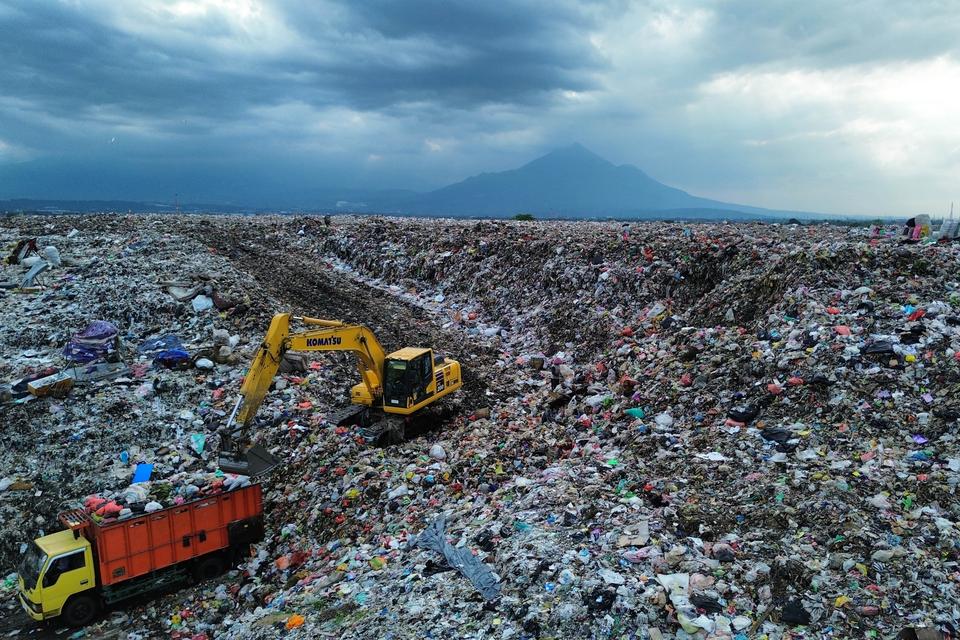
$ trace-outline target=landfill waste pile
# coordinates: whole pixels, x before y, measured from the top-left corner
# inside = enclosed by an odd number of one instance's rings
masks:
[[[231,474],[215,473],[204,476],[198,475],[177,474],[160,482],[152,483],[148,480],[138,479],[135,473],[132,484],[122,491],[91,495],[83,500],[83,509],[96,524],[107,524],[127,519],[146,513],[151,513],[167,507],[179,505],[189,501],[230,491],[251,485],[250,477]]]
[[[102,216],[0,218],[0,241],[8,260],[1,273],[0,377],[4,426],[0,456],[0,557],[7,577],[0,588],[9,621],[18,609],[14,571],[24,541],[55,529],[56,512],[96,494],[119,505],[168,501],[218,484],[216,445],[247,366],[273,313],[280,311],[367,323],[389,348],[430,343],[464,364],[463,411],[443,426],[387,447],[371,447],[351,428],[327,420],[346,403],[358,372],[347,355],[289,354],[258,416],[256,440],[282,461],[263,482],[267,533],[245,561],[221,578],[115,608],[81,634],[125,638],[923,638],[957,638],[960,615],[960,446],[957,434],[960,415],[960,245],[927,237],[911,244],[876,229],[816,225],[463,221],[337,217]],[[41,626],[20,621],[0,623],[0,630],[23,638],[44,632]]]

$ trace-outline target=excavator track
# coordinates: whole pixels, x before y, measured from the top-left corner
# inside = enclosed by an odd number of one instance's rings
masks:
[[[359,424],[358,434],[367,442],[378,446],[388,446],[398,444],[441,428],[458,414],[461,408],[459,403],[453,401],[425,408],[410,416],[406,417],[388,414],[374,410],[369,410],[369,418],[367,422]]]
[[[337,410],[328,416],[327,421],[338,426],[360,425],[369,420],[369,408],[361,405],[351,405]]]

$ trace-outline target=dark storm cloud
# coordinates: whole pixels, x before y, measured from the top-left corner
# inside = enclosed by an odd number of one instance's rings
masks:
[[[186,114],[223,120],[252,106],[297,100],[316,106],[336,104],[362,109],[377,109],[404,102],[423,102],[467,108],[490,102],[523,103],[542,101],[553,90],[590,88],[590,74],[604,63],[584,40],[591,14],[571,7],[550,12],[542,5],[520,2],[480,5],[452,2],[306,4],[314,9],[278,5],[278,17],[299,40],[297,45],[255,60],[246,60],[242,51],[225,51],[216,47],[218,37],[230,37],[231,27],[221,14],[212,12],[191,24],[189,34],[172,33],[170,40],[122,30],[94,8],[32,1],[13,4],[13,12],[2,17],[5,37],[0,39],[0,84],[4,95],[31,101],[53,116],[75,116],[96,107],[116,107],[125,113],[169,117]]]
[[[330,79],[352,107],[377,108],[400,102],[426,101],[463,109],[489,102],[525,103],[542,101],[554,90],[583,90],[595,86],[591,74],[604,66],[604,62],[586,39],[602,6],[594,13],[569,2],[513,2],[481,3],[466,1],[416,0],[409,2],[378,1],[342,4],[347,13],[339,27],[348,31],[336,34],[350,55],[332,66],[304,64],[302,69]],[[321,33],[317,46],[330,35],[325,8],[304,9],[292,2],[288,13],[300,27],[300,33]],[[403,62],[405,55],[417,58],[415,65]]]
[[[959,170],[960,128],[949,107],[960,99],[960,11],[948,0],[809,0],[805,2],[738,0],[507,0],[492,2],[453,0],[0,0],[0,168],[17,165],[16,176],[32,176],[33,181],[0,179],[0,195],[44,195],[44,184],[94,184],[125,183],[125,197],[134,197],[138,184],[153,185],[143,197],[159,198],[183,184],[217,184],[221,195],[241,184],[250,192],[288,196],[304,184],[432,188],[474,173],[513,167],[557,146],[579,140],[615,161],[636,163],[661,180],[710,196],[781,208],[814,207],[839,211],[849,202],[908,202],[917,193],[938,201]],[[847,187],[868,184],[882,171],[885,195]],[[29,194],[17,190],[24,184],[37,185]]]
[[[253,176],[273,190],[293,169],[327,182],[385,184],[389,186],[435,186],[456,174],[427,179],[411,160],[425,150],[440,148],[429,138],[457,134],[482,135],[485,126],[502,127],[517,109],[548,110],[559,92],[590,90],[607,63],[588,42],[589,34],[616,4],[513,0],[488,4],[467,2],[221,2],[217,1],[116,3],[109,0],[0,2],[0,164],[27,160],[58,183],[77,166],[97,167],[105,175],[122,175],[128,184],[139,166],[145,184],[157,184],[159,173],[170,174],[170,159],[201,171]],[[0,198],[28,182],[19,179],[0,186]],[[406,166],[385,168],[376,161],[385,154]],[[489,122],[474,115],[490,106],[497,110]],[[449,172],[464,162],[443,161]],[[149,189],[151,197],[160,197],[164,189]],[[230,166],[213,172],[208,163]]]
[[[53,115],[75,114],[96,105],[112,104],[130,108],[170,98],[168,79],[179,71],[169,67],[170,59],[151,47],[143,47],[136,38],[100,23],[87,12],[61,5],[38,3],[34,6],[24,5],[14,8],[14,14],[3,17],[5,38],[0,39],[0,56],[5,62],[0,68],[0,81],[4,96],[39,102],[44,111]]]

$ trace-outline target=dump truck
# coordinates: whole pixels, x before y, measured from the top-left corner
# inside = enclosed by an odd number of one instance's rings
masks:
[[[236,560],[249,552],[249,544],[263,540],[264,528],[261,484],[253,484],[129,518],[98,523],[83,508],[62,512],[58,518],[64,529],[34,540],[22,558],[18,580],[20,603],[30,617],[38,621],[54,618],[74,627],[87,625],[105,607],[139,595],[191,580],[201,581],[217,576]]]

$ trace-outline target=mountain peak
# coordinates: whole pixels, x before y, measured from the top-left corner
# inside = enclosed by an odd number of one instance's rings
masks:
[[[614,166],[609,161],[594,153],[579,143],[574,143],[570,145],[558,148],[528,163],[524,168],[535,167],[564,165],[573,168],[581,168],[586,166],[601,167],[605,168]]]
[[[606,163],[609,162],[578,142],[571,143],[573,144],[558,148],[542,157],[557,156],[562,156],[572,158],[587,158],[597,160],[601,160]]]
[[[560,147],[554,151],[556,152],[563,152],[596,155],[579,142],[574,142],[566,146]]]

